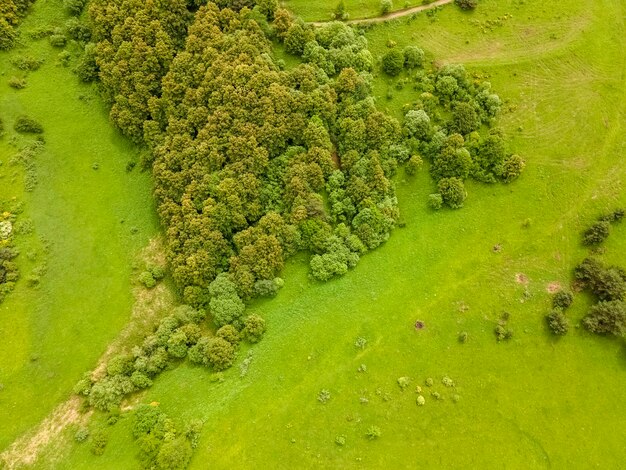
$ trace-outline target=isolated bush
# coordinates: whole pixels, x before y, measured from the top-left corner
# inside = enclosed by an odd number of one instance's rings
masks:
[[[381,0],[380,5],[380,10],[382,15],[386,15],[387,14],[393,9],[393,5],[392,0]]]
[[[13,76],[9,79],[8,84],[9,86],[15,89],[22,89],[26,87],[27,83],[25,79],[14,76]]]
[[[51,45],[52,46],[58,48],[64,47],[66,45],[67,39],[65,35],[62,32],[51,35],[49,38],[49,41]]]
[[[265,320],[261,316],[254,314],[250,314],[244,321],[244,327],[241,333],[244,338],[249,342],[254,343],[259,342],[265,332],[266,328]]]
[[[35,71],[39,69],[43,63],[43,59],[38,59],[32,56],[19,56],[12,59],[11,62],[14,66],[21,70],[26,71]]]
[[[74,436],[74,440],[79,443],[86,441],[89,436],[89,432],[88,428],[84,427],[80,427],[76,432]]]
[[[568,308],[572,303],[574,298],[572,293],[568,291],[560,290],[553,295],[552,302],[553,308],[560,308],[564,310]]]
[[[413,69],[422,66],[424,59],[424,51],[416,46],[406,46],[403,51],[404,59],[404,66],[409,69]]]
[[[42,126],[38,122],[33,119],[23,115],[17,118],[14,124],[14,130],[19,133],[31,133],[40,134],[44,131]]]
[[[404,57],[401,51],[394,48],[385,54],[382,59],[382,68],[385,73],[391,76],[396,76],[402,71],[404,64]]]
[[[444,178],[439,181],[438,186],[439,193],[441,196],[443,203],[454,209],[461,208],[467,195],[463,182],[460,178],[452,177],[450,178]]]
[[[588,246],[601,244],[609,236],[610,232],[610,222],[602,220],[596,222],[583,233],[583,244]]]
[[[552,310],[547,316],[547,321],[550,328],[554,334],[559,335],[564,335],[568,333],[569,327],[569,323],[562,309],[557,307]]]
[[[368,439],[373,440],[378,438],[382,435],[381,430],[378,426],[371,426],[366,430],[366,435]]]
[[[99,456],[103,454],[107,445],[108,441],[108,435],[104,431],[99,429],[93,432],[91,438],[91,447],[90,449],[93,454]]]
[[[476,8],[478,3],[478,0],[455,0],[455,3],[461,8],[465,10],[470,10]]]
[[[140,283],[144,285],[145,287],[150,289],[155,287],[157,283],[152,274],[148,271],[145,271],[140,274],[138,279]]]
[[[583,320],[583,325],[590,331],[599,334],[611,334],[621,336],[626,335],[626,304],[622,301],[602,301],[591,307],[588,313]]]

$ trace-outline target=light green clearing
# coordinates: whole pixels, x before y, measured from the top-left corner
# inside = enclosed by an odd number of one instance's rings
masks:
[[[157,222],[151,194],[151,183],[147,173],[125,171],[126,163],[135,158],[137,150],[117,133],[109,123],[105,107],[92,87],[80,84],[70,70],[54,63],[60,50],[51,48],[46,39],[36,42],[26,41],[26,47],[0,55],[0,113],[8,133],[0,142],[0,174],[6,175],[0,181],[0,201],[16,197],[25,202],[26,212],[19,217],[32,219],[36,231],[32,236],[18,238],[17,243],[22,253],[18,259],[22,270],[22,279],[15,290],[0,307],[0,384],[0,449],[5,448],[19,435],[38,423],[61,401],[70,395],[72,387],[85,370],[90,369],[129,319],[132,303],[130,278],[132,263],[136,253],[157,231]],[[26,114],[41,122],[45,129],[45,151],[37,160],[38,185],[34,193],[23,193],[20,176],[9,178],[19,168],[8,165],[7,161],[16,151],[9,143],[15,116]],[[38,26],[62,25],[65,20],[60,1],[38,0],[20,28],[22,34]],[[45,60],[44,66],[27,76],[28,86],[17,92],[7,86],[8,78],[22,74],[10,64],[10,58],[29,54]],[[24,280],[33,268],[47,260],[48,270],[37,291],[27,287]],[[43,237],[53,245],[48,256],[43,255],[38,237]],[[36,262],[29,262],[25,254],[32,249],[40,251]],[[96,161],[100,165],[97,171],[91,168]],[[137,228],[137,233],[131,234],[131,227]]]
[[[299,16],[306,21],[321,21],[331,19],[334,12],[340,0],[332,1],[288,0],[284,2],[285,7]],[[345,10],[348,14],[350,19],[368,18],[381,16],[381,0],[345,0]],[[395,0],[391,11],[395,11],[424,4],[421,0]]]
[[[269,332],[256,347],[248,376],[240,379],[238,365],[229,371],[223,384],[210,383],[208,371],[186,365],[161,376],[141,401],[158,401],[165,412],[183,419],[202,418],[207,421],[191,468],[412,468],[419,467],[444,468],[619,468],[626,456],[621,429],[626,415],[622,402],[626,379],[626,352],[623,341],[594,337],[579,329],[556,341],[547,331],[543,318],[550,306],[548,283],[568,284],[572,267],[588,253],[580,245],[579,233],[598,213],[626,203],[624,191],[625,59],[626,34],[623,23],[626,1],[569,1],[550,4],[540,1],[482,1],[480,9],[470,16],[452,7],[442,9],[434,21],[423,15],[410,23],[402,21],[372,29],[368,34],[375,56],[383,53],[390,37],[401,47],[414,42],[440,61],[465,61],[470,69],[488,74],[495,90],[515,109],[500,118],[513,150],[527,158],[526,174],[511,186],[468,183],[469,197],[463,210],[431,213],[425,200],[434,187],[425,170],[415,180],[398,176],[399,201],[407,226],[394,232],[388,244],[365,257],[353,273],[324,285],[309,282],[304,264],[294,259],[285,271],[286,286],[276,299],[255,304],[252,309],[268,319]],[[61,468],[134,468],[137,448],[129,446],[131,419],[125,419],[111,429],[111,443],[102,457],[91,457],[87,445],[75,446]],[[403,105],[414,99],[409,85],[386,102],[387,78],[377,77],[376,90],[381,104],[401,117]],[[605,259],[626,264],[626,226],[620,226],[607,242]],[[510,312],[514,339],[498,345],[492,330],[503,309]],[[488,34],[468,21],[496,18],[509,12],[514,16]],[[580,294],[568,314],[575,323],[582,317],[591,300]],[[423,383],[428,376],[436,379],[434,389],[446,398],[440,403],[432,399]],[[443,374],[455,379],[460,402],[452,403],[452,391],[441,384]],[[372,443],[364,437],[369,425],[379,425],[383,435]],[[426,406],[416,407],[414,385],[425,388]],[[413,378],[411,386],[402,393],[395,381],[403,375]],[[320,389],[328,389],[333,397],[324,406],[315,399]],[[517,272],[529,277],[527,300],[524,286],[516,282]],[[369,340],[363,352],[352,346],[359,335]],[[469,343],[458,344],[457,334],[467,330]],[[346,446],[340,447],[333,442],[338,435],[346,435]],[[412,326],[419,318],[427,327],[418,333]],[[391,394],[386,403],[375,390]],[[502,253],[492,253],[494,244],[502,244]],[[360,364],[367,364],[367,373],[356,372]],[[526,219],[532,220],[529,228],[521,227]]]

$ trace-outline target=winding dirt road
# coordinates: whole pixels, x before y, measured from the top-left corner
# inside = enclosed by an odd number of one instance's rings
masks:
[[[395,11],[383,16],[368,18],[355,19],[346,21],[345,24],[372,24],[379,23],[411,15],[412,14],[427,10],[451,3],[455,0],[437,0],[429,4],[412,7]],[[308,24],[315,26],[322,26],[334,20],[323,21],[309,22]]]

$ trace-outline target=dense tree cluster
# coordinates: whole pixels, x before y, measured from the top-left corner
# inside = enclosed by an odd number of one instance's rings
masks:
[[[17,38],[17,33],[15,29],[20,20],[26,13],[28,9],[35,0],[3,0],[0,3],[0,51],[10,49],[14,45]]]
[[[182,470],[187,468],[192,455],[193,449],[196,445],[202,426],[202,422],[196,420],[191,422],[184,427],[177,426],[175,422],[157,406],[142,404],[135,409],[134,416],[133,435],[140,450],[139,457],[142,468],[160,470]]]
[[[466,195],[463,182],[469,178],[488,183],[499,181],[509,182],[520,176],[525,164],[521,157],[507,153],[504,136],[501,130],[491,126],[501,107],[501,99],[491,91],[491,84],[472,78],[461,65],[448,64],[431,71],[419,70],[414,74],[415,88],[420,94],[413,106],[405,115],[404,128],[410,153],[422,155],[431,161],[430,172],[438,184],[439,193],[444,203],[453,208],[461,207]],[[419,67],[423,62],[423,53],[407,47],[404,52],[404,61],[400,60],[401,53],[397,51],[394,58],[394,48],[383,57],[383,70],[391,75],[399,73],[401,67]],[[388,58],[399,68],[390,72]]]

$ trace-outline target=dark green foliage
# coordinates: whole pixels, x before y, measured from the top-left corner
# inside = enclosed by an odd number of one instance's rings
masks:
[[[560,290],[553,295],[552,302],[553,308],[559,308],[564,310],[568,308],[572,303],[574,298],[572,293],[568,291]]]
[[[601,220],[596,222],[583,233],[583,244],[589,246],[598,245],[602,243],[609,236],[610,232],[610,222],[603,220]]]
[[[243,337],[249,342],[254,343],[259,342],[265,332],[266,328],[265,322],[263,318],[255,314],[250,314],[244,321],[244,328],[241,333]]]
[[[569,322],[563,312],[562,308],[557,307],[552,310],[546,317],[549,327],[554,334],[562,336],[566,334],[569,330]]]
[[[455,3],[461,8],[465,10],[471,10],[476,8],[478,4],[478,0],[455,0]]]
[[[577,280],[581,282],[583,286],[588,288],[601,300],[623,300],[626,296],[626,272],[621,268],[612,266],[607,268],[600,262],[593,258],[586,258],[579,266],[575,268],[575,276]]]
[[[399,50],[395,48],[385,53],[382,59],[382,68],[385,73],[391,76],[397,76],[402,70],[404,66],[405,59],[403,53]]]
[[[91,38],[91,29],[85,24],[76,18],[70,18],[65,24],[65,29],[69,37],[77,41],[84,42],[88,42]]]
[[[85,46],[84,52],[81,57],[75,71],[81,81],[88,83],[94,81],[98,78],[99,68],[96,62],[95,44],[90,43]]]
[[[63,0],[63,6],[66,11],[72,15],[79,16],[82,12],[88,0]]]
[[[496,173],[506,184],[518,178],[521,174],[525,166],[525,161],[518,155],[514,154],[504,159],[500,167],[496,169]]]
[[[513,336],[513,332],[508,326],[509,316],[509,312],[504,312],[501,316],[494,330],[495,335],[498,342],[503,341],[510,340]]]
[[[626,304],[622,301],[602,301],[592,307],[583,320],[583,325],[591,332],[599,334],[611,334],[621,336],[626,335]]]
[[[17,118],[14,124],[14,130],[20,133],[31,133],[40,134],[44,131],[42,126],[38,122],[31,118],[23,115]]]
[[[453,110],[452,129],[456,132],[466,135],[478,129],[481,123],[479,116],[474,106],[466,102],[457,102]]]
[[[467,194],[462,180],[453,176],[452,178],[444,178],[439,181],[438,186],[439,193],[441,196],[443,203],[454,209],[457,209],[462,207]]]
[[[279,4],[278,0],[256,0],[256,4],[260,12],[265,16],[268,21],[273,21],[275,13],[279,8]]]
[[[403,49],[404,61],[404,66],[409,69],[413,69],[419,67],[421,67],[424,61],[424,51],[418,47],[414,46],[408,46]]]

